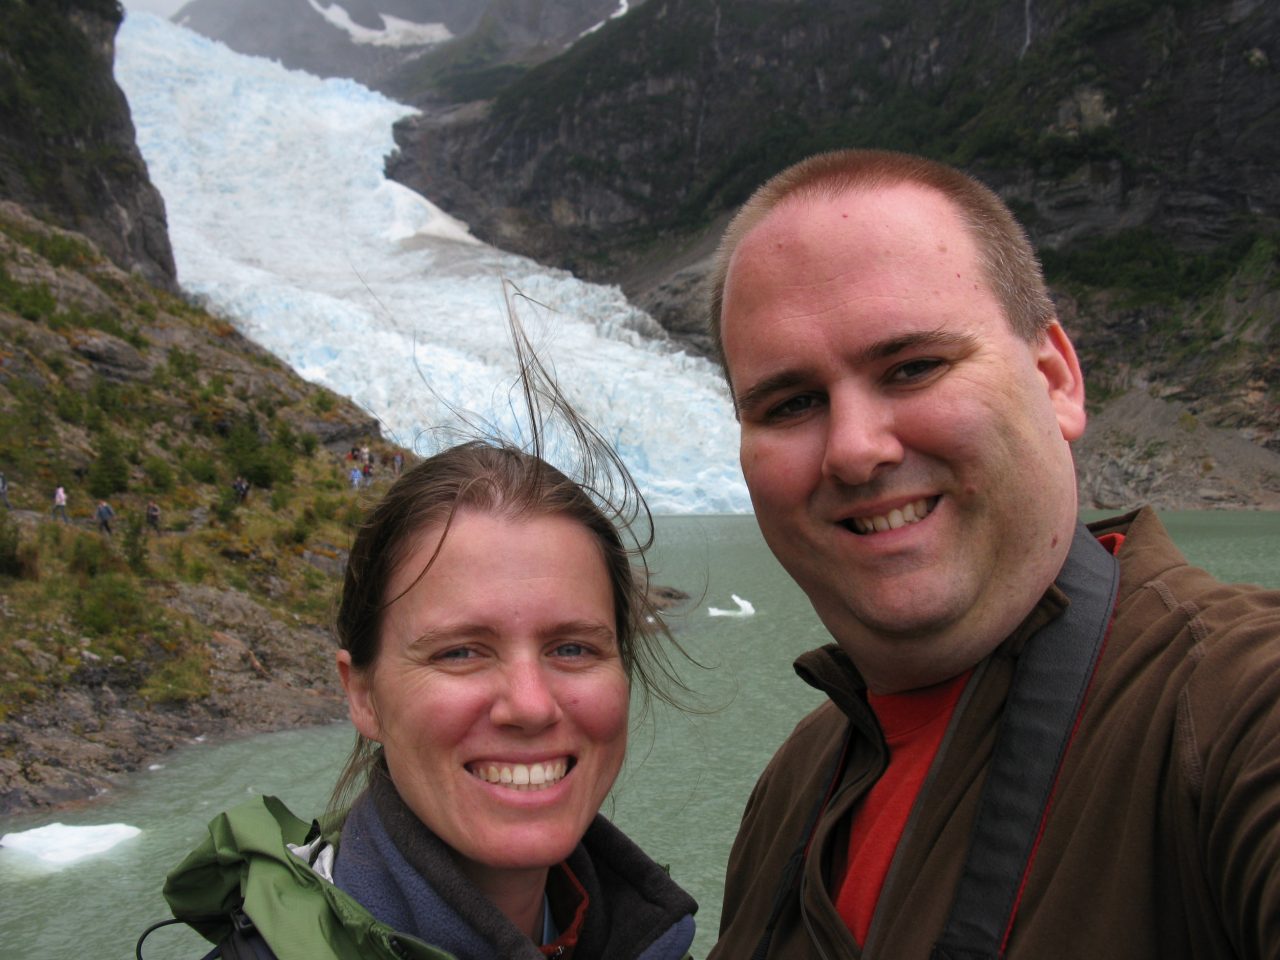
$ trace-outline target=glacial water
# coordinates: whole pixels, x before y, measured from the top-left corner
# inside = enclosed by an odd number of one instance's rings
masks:
[[[695,599],[674,622],[676,636],[704,666],[684,669],[706,714],[682,714],[659,704],[633,732],[628,762],[605,811],[650,852],[701,902],[695,956],[706,956],[717,927],[724,865],[743,805],[756,775],[796,720],[819,701],[817,695],[796,679],[789,666],[795,655],[826,640],[806,599],[769,555],[750,516],[660,517],[654,564],[659,581],[686,589]],[[320,810],[352,739],[348,726],[338,724],[219,744],[193,744],[156,759],[154,768],[129,777],[110,795],[77,809],[0,821],[0,833],[20,833],[59,823],[65,828],[125,825],[141,831],[101,853],[70,863],[50,863],[29,852],[0,848],[0,940],[5,958],[130,957],[138,931],[167,914],[159,892],[164,874],[199,840],[204,824],[217,812],[255,793],[277,794],[302,816]],[[1225,579],[1248,580],[1280,589],[1280,513],[1214,513],[1169,514],[1165,519],[1189,558]],[[145,955],[150,960],[202,957],[203,941],[182,927],[156,932]],[[755,609],[748,616],[733,595]],[[711,608],[738,615],[711,616]]]

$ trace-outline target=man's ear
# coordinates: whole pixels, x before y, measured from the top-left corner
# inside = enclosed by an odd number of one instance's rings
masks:
[[[358,668],[353,665],[349,651],[340,649],[337,653],[337,666],[341,682],[347,697],[350,717],[354,726],[364,737],[376,741],[380,739],[380,729],[371,689],[371,671]]]
[[[1037,350],[1037,367],[1046,382],[1049,394],[1063,437],[1072,443],[1083,435],[1086,423],[1084,381],[1078,358],[1070,339],[1060,324],[1054,321],[1044,332]]]

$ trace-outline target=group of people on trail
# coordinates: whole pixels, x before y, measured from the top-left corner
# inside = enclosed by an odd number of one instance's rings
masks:
[[[373,486],[375,471],[375,455],[369,446],[366,444],[362,446],[352,446],[346,456],[349,466],[347,476],[351,489]],[[389,456],[384,453],[381,459],[384,466],[389,466],[392,478],[399,477],[403,470],[404,462],[404,455],[398,450]]]
[[[104,499],[99,499],[94,511],[94,519],[98,532],[109,536],[113,534],[112,524],[116,515],[114,508]],[[51,519],[60,519],[69,526],[72,522],[67,509],[68,495],[64,485],[58,484],[54,490],[52,500]],[[147,528],[161,534],[161,510],[156,501],[152,500],[147,503],[145,510],[145,520]],[[0,498],[8,510],[14,509],[8,498],[8,482],[4,473],[0,473]]]
[[[856,149],[816,155],[761,185],[725,230],[711,278],[709,326],[740,430],[741,466],[765,543],[812,603],[832,642],[798,658],[795,672],[825,698],[779,747],[749,797],[727,865],[715,960],[871,957],[917,960],[1080,957],[1155,960],[1280,957],[1280,591],[1222,583],[1186,562],[1151,509],[1082,525],[1071,444],[1086,430],[1084,376],[1025,232],[995,193],[958,169],[906,154]],[[203,843],[168,875],[163,891],[176,916],[225,948],[284,958],[682,960],[693,942],[695,904],[670,876],[598,812],[623,762],[631,694],[669,693],[679,650],[647,603],[643,521],[625,465],[546,380],[513,319],[513,342],[535,441],[527,448],[488,438],[461,444],[420,462],[397,479],[358,529],[342,589],[334,665],[358,740],[324,817],[296,816],[274,798],[259,798],[215,818]],[[550,408],[585,451],[572,477],[544,461],[539,441]]]

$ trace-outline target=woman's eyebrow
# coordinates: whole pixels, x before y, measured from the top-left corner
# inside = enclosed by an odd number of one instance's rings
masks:
[[[580,639],[593,640],[597,642],[612,641],[615,635],[614,630],[608,625],[596,620],[574,620],[554,625],[544,630],[539,631],[540,635],[549,638]]]

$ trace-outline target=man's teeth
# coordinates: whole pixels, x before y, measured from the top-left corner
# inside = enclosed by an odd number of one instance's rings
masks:
[[[856,532],[863,534],[889,531],[923,519],[932,511],[932,505],[928,499],[921,499],[890,511],[884,515],[853,518],[852,524]]]
[[[568,765],[566,758],[550,762],[531,764],[499,764],[495,763],[479,764],[468,767],[469,772],[478,778],[490,783],[503,785],[517,790],[537,790],[546,788],[560,780],[566,775]]]

